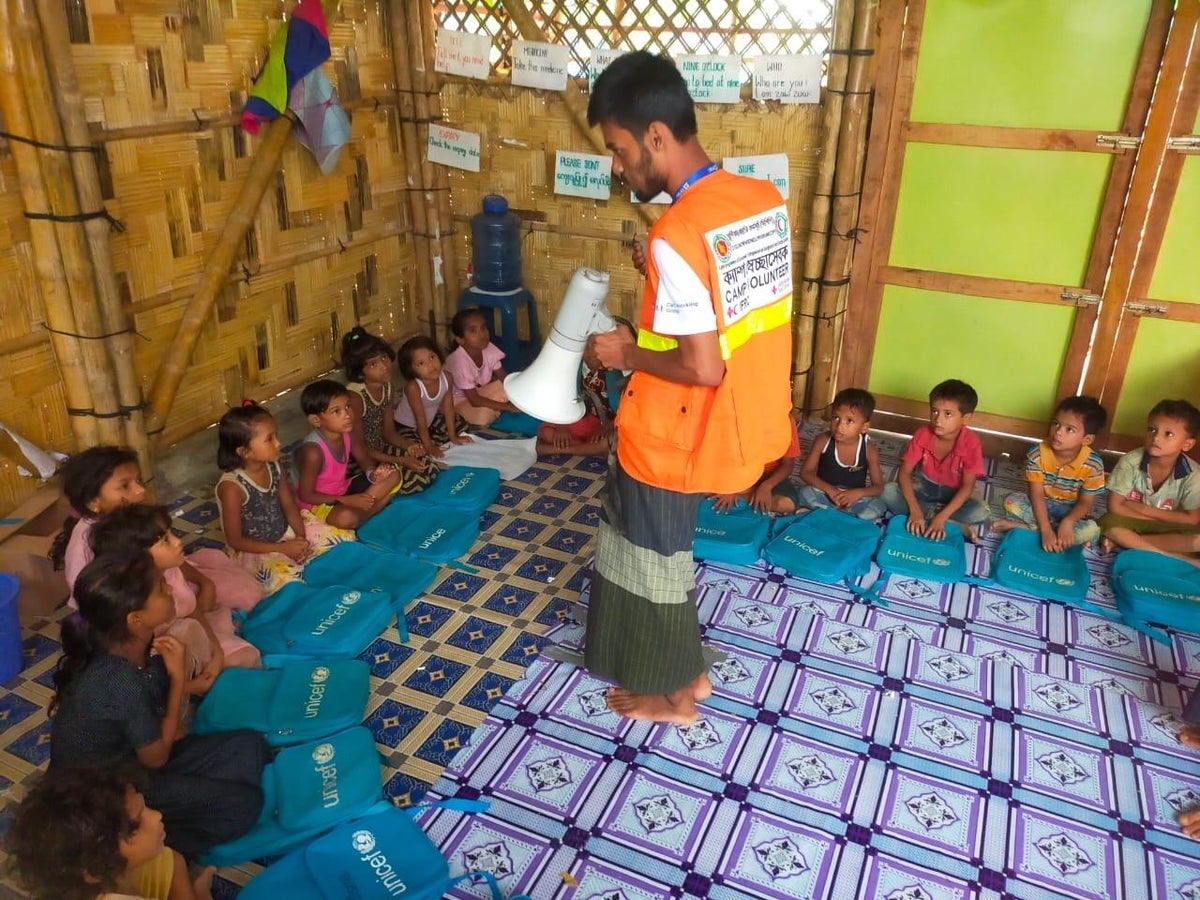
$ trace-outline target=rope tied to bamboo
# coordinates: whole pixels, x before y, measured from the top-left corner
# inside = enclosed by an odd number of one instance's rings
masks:
[[[84,409],[69,407],[65,408],[66,413],[71,416],[101,419],[114,419],[118,418],[129,419],[132,413],[146,409],[149,404],[144,400],[137,404],[119,406],[115,412],[99,412],[92,408]]]
[[[27,144],[39,149],[53,150],[70,153],[86,153],[97,154],[101,151],[98,145],[84,145],[56,144],[40,141],[29,137],[0,130],[0,136],[9,140]]]
[[[118,233],[123,233],[127,230],[123,222],[112,215],[107,209],[103,207],[97,211],[67,215],[51,213],[45,213],[24,211],[25,218],[33,220],[45,220],[64,223],[78,223],[102,218],[108,221],[111,228]]]
[[[94,335],[83,334],[59,329],[52,328],[44,323],[40,323],[42,328],[49,333],[70,337],[83,340],[104,340],[121,335],[132,334],[148,342],[150,338],[133,328],[127,328],[102,334]]]

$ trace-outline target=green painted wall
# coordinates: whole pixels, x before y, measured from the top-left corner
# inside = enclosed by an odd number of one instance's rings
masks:
[[[966,380],[980,393],[980,409],[1001,415],[1039,419],[1047,417],[1053,409],[1056,388],[1074,317],[1075,308],[978,298],[888,285],[885,289],[869,389],[879,393],[924,400],[933,384],[950,377]]]
[[[1119,130],[1151,3],[1147,0],[927,0],[912,111],[912,121],[1045,128]]]
[[[1112,160],[1102,154],[980,148],[913,143],[906,148],[890,261],[893,265],[1005,279],[1079,286],[1085,273]]]

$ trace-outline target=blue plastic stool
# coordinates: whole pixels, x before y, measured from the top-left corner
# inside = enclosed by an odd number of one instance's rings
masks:
[[[537,319],[536,304],[533,295],[525,288],[499,293],[482,290],[473,286],[461,292],[458,302],[458,310],[474,307],[479,307],[487,319],[493,342],[505,353],[504,369],[509,372],[520,371],[533,362],[541,348],[541,339]],[[529,328],[528,339],[521,339],[517,317],[522,309],[526,310]],[[500,312],[500,330],[496,330],[496,310]]]
[[[22,639],[17,600],[20,590],[20,581],[13,575],[0,572],[0,685],[9,682],[22,670],[24,660]]]

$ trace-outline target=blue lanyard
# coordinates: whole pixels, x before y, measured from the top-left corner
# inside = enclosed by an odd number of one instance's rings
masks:
[[[673,195],[672,199],[672,203],[677,202],[686,191],[697,182],[711,174],[717,171],[719,167],[717,163],[713,162],[692,173],[689,177],[685,179]]]

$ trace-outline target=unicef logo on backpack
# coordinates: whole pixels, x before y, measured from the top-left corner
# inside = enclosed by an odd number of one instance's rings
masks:
[[[332,761],[335,755],[335,747],[330,743],[323,743],[314,748],[311,755],[313,762],[320,766],[326,765]]]
[[[361,598],[361,592],[357,591],[349,591],[342,596],[342,603],[347,606],[351,606],[358,602]]]
[[[353,849],[360,854],[369,854],[374,850],[376,843],[374,835],[370,831],[364,830],[360,830],[353,833],[351,840]]]
[[[312,684],[321,684],[328,680],[331,671],[325,666],[319,666],[311,671],[311,678]]]

